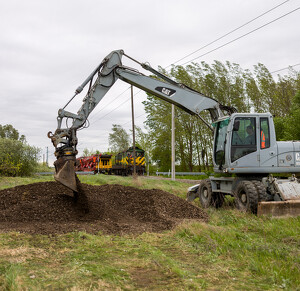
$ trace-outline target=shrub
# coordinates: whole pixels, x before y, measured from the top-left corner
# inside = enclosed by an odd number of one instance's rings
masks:
[[[5,176],[27,176],[33,174],[37,165],[38,157],[40,149],[30,146],[26,143],[19,140],[12,139],[8,138],[0,138],[0,175]]]

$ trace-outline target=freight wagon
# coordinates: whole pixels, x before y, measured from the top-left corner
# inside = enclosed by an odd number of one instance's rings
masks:
[[[104,154],[95,154],[95,155],[84,157],[77,158],[76,163],[76,171],[92,172],[97,173],[106,173],[111,174],[112,162],[112,155]]]

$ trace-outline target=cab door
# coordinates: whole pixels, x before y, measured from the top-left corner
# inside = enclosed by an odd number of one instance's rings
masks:
[[[277,165],[277,146],[275,141],[272,142],[270,126],[269,117],[260,117],[259,120],[259,137],[258,135],[259,143],[259,153],[260,167],[276,167]]]
[[[236,117],[234,120],[233,126],[231,134],[231,145],[230,156],[231,166],[237,168],[255,168],[259,167],[258,149],[257,128],[257,118],[254,116],[247,116]]]

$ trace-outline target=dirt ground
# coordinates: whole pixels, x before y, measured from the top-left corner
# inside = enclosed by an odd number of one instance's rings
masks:
[[[93,186],[85,184],[81,184],[85,194],[75,201],[73,192],[56,182],[42,182],[0,190],[0,231],[16,231],[39,234],[50,234],[65,233],[75,231],[85,231],[91,233],[103,232],[109,234],[120,234],[150,232],[159,232],[170,229],[185,219],[193,219],[207,221],[208,215],[201,209],[172,194],[157,189],[145,190],[117,185],[111,185]]]

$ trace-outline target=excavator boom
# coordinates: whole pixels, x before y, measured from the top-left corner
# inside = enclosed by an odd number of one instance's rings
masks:
[[[57,160],[55,163],[55,179],[72,190],[77,191],[75,175],[75,164],[77,151],[76,147],[78,142],[76,135],[77,130],[84,126],[90,114],[115,83],[119,79],[143,90],[179,107],[190,114],[195,115],[202,119],[208,127],[212,129],[210,125],[199,114],[204,110],[208,110],[214,122],[224,115],[222,110],[229,112],[235,112],[234,108],[223,106],[214,99],[206,96],[182,84],[178,83],[157,71],[147,64],[143,64],[129,57],[136,62],[144,69],[149,71],[157,77],[155,78],[144,75],[135,69],[123,66],[121,57],[126,56],[123,50],[117,50],[112,52],[99,64],[82,84],[76,89],[75,94],[67,104],[63,108],[58,110],[58,126],[54,134],[49,131],[48,136],[51,140],[55,148],[55,153]],[[82,91],[89,83],[89,88],[83,100],[83,104],[76,114],[69,112],[65,110],[66,106],[72,101],[74,97]],[[62,128],[64,118],[73,119],[71,128]],[[94,77],[96,79],[93,83]]]

